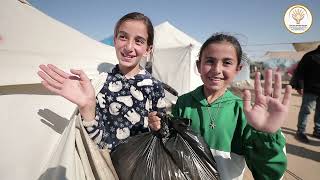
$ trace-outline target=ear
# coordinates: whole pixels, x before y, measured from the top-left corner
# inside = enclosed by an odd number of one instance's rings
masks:
[[[152,52],[153,46],[154,45],[150,45],[150,47],[149,45],[146,51],[143,56],[146,57]]]
[[[238,65],[236,69],[236,70],[238,74],[241,70],[243,66],[244,65],[239,64],[241,65]]]
[[[115,46],[116,42],[116,36],[114,36],[113,39],[113,43]]]
[[[200,74],[201,74],[200,70],[201,62],[202,61],[198,60],[196,62],[197,69]]]

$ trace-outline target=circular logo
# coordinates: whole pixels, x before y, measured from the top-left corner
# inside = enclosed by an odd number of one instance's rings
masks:
[[[305,32],[311,27],[312,23],[312,15],[308,8],[302,5],[296,5],[289,7],[284,16],[284,22],[287,29],[292,33],[297,34],[301,34]]]

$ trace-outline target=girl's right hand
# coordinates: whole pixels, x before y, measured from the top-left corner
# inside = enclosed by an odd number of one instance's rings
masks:
[[[80,111],[89,111],[90,119],[94,117],[95,108],[96,102],[94,89],[90,81],[90,80],[82,70],[77,70],[71,69],[70,71],[72,74],[67,73],[62,70],[51,64],[45,65],[42,64],[38,67],[43,71],[38,71],[38,75],[43,79],[42,83],[45,88],[54,93],[58,94],[75,104],[79,107]],[[86,114],[88,112],[83,112]],[[93,117],[92,116],[93,113]]]
[[[154,112],[149,113],[148,116],[148,122],[150,129],[154,131],[158,131],[161,127],[161,119],[157,116],[157,112],[154,111]]]
[[[270,133],[274,133],[281,128],[288,115],[292,89],[290,85],[287,85],[282,100],[281,99],[282,84],[281,73],[278,71],[275,72],[275,81],[273,85],[272,81],[272,70],[267,70],[265,74],[264,90],[262,87],[260,80],[260,73],[256,73],[254,82],[255,86],[255,100],[254,104],[251,104],[251,92],[245,89],[243,99],[244,111],[247,118],[247,122],[255,129],[259,131]]]

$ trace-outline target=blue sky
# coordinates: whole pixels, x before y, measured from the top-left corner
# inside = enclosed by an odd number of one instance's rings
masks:
[[[268,50],[293,50],[292,44],[284,44],[282,43],[302,42],[320,40],[320,0],[223,0],[219,1],[211,0],[115,0],[95,0],[91,1],[85,0],[28,0],[33,6],[50,16],[72,27],[94,39],[101,40],[112,35],[114,26],[118,19],[128,12],[137,11],[141,12],[149,16],[155,26],[165,21],[169,21],[173,25],[187,34],[200,42],[204,42],[209,36],[215,32],[228,32],[238,37],[245,51],[252,57],[258,57]],[[313,23],[310,29],[306,32],[302,34],[292,34],[284,27],[283,18],[286,10],[291,6],[297,4],[305,5],[311,11],[313,18]],[[275,45],[260,45],[262,44],[277,44]]]

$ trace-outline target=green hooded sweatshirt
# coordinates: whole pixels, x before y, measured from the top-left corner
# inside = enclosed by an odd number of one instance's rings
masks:
[[[192,120],[192,127],[193,131],[201,135],[205,140],[209,146],[214,157],[217,163],[221,179],[242,179],[246,163],[255,179],[281,179],[286,169],[287,163],[285,148],[285,139],[280,129],[274,134],[257,131],[248,124],[243,111],[243,104],[241,99],[228,90],[220,97],[209,105],[203,93],[203,85],[193,91],[179,97],[176,104],[172,110],[172,114],[177,117],[188,118]]]

